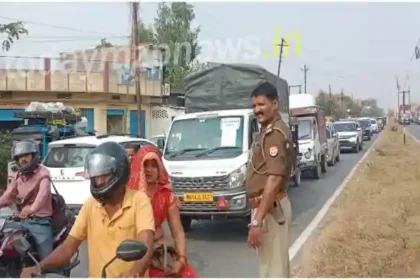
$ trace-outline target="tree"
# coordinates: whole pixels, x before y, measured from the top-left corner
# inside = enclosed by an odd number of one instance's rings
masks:
[[[182,89],[185,84],[184,78],[191,71],[192,63],[198,55],[200,51],[198,43],[198,35],[201,28],[192,29],[191,24],[195,17],[194,9],[191,4],[184,2],[173,2],[169,4],[164,2],[159,4],[156,18],[154,23],[155,41],[158,44],[162,44],[167,46],[166,54],[170,59],[165,59],[166,65],[164,74],[165,82],[170,83],[172,88]]]
[[[150,26],[146,27],[144,23],[140,21],[138,24],[139,24],[138,30],[139,34],[138,33],[140,43],[156,43],[156,41],[154,31],[152,26]]]
[[[19,40],[21,35],[28,35],[28,31],[24,26],[22,22],[13,22],[15,23],[4,24],[0,24],[0,34],[5,34],[6,38],[2,41],[2,50],[5,51],[9,51],[11,47],[11,46],[14,42],[14,40]]]
[[[101,43],[94,48],[98,50],[99,49],[113,47],[114,45],[108,42],[107,42],[106,38],[105,38],[101,39]]]
[[[361,108],[356,101],[352,99],[352,97],[345,95],[341,96],[341,93],[337,93],[329,95],[329,94],[322,90],[321,89],[316,99],[316,105],[323,107],[326,115],[330,115],[335,118],[346,118],[347,116],[360,117],[361,115]]]

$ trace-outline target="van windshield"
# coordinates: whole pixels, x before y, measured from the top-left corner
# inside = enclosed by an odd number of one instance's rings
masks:
[[[76,147],[55,147],[50,150],[45,159],[43,164],[47,167],[52,168],[77,168],[84,167],[85,160],[87,156],[95,147]]]
[[[298,138],[301,140],[307,139],[311,139],[312,137],[311,121],[309,120],[299,120],[298,125]]]
[[[213,117],[187,119],[177,120],[173,122],[168,137],[164,155],[165,159],[170,160],[188,159],[190,160],[195,158],[200,159],[207,157],[235,157],[242,153],[243,143],[243,125],[244,123],[243,116],[217,116]]]

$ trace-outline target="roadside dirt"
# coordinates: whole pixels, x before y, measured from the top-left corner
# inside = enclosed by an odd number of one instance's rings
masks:
[[[293,277],[420,277],[420,269],[420,145],[407,135],[407,145],[403,145],[402,127],[398,127],[398,131],[392,131],[392,127],[388,126],[376,147],[360,166],[344,191],[331,208],[322,226],[311,240],[303,248],[299,266],[293,268]]]

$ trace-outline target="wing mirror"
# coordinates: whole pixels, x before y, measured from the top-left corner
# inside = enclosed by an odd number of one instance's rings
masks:
[[[111,264],[117,259],[124,260],[122,261],[129,262],[139,260],[143,258],[147,252],[148,248],[142,243],[138,241],[134,240],[125,240],[117,248],[115,257],[108,262],[102,269],[102,278],[106,278],[106,268]]]
[[[157,142],[157,147],[161,150],[163,150],[165,145],[165,140],[163,139],[158,139]]]
[[[357,129],[357,131],[361,131],[362,130],[359,126]]]

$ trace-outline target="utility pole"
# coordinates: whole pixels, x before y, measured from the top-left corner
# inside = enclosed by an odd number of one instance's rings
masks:
[[[141,94],[141,65],[139,51],[139,44],[140,46],[139,37],[139,29],[138,31],[139,23],[139,10],[140,2],[131,2],[132,16],[132,26],[131,41],[132,53],[134,49],[135,54],[134,59],[131,60],[132,65],[134,62],[135,70],[135,89],[136,93],[137,113],[137,119],[138,133],[140,137],[144,137],[142,132],[141,117],[141,112],[142,110],[141,105],[142,101]]]
[[[409,87],[408,91],[402,90],[404,91],[399,91],[398,94],[402,93],[402,104],[403,116],[404,118],[405,111],[405,107],[406,103],[405,94],[408,94],[409,97],[410,93],[410,89]],[[406,144],[406,134],[405,121],[403,117],[402,121],[403,125],[403,143]]]
[[[279,59],[278,64],[278,68],[277,75],[280,79],[280,72],[282,60],[283,48],[283,47],[287,47],[289,45],[286,45],[286,40],[285,42],[284,38],[281,38],[281,43],[276,46],[280,46]]]
[[[303,69],[301,69],[304,73],[304,92],[307,93],[307,71],[310,69],[305,65],[307,64],[305,64]]]
[[[330,118],[332,115],[332,95],[331,84],[329,84],[329,100],[330,114]]]
[[[344,100],[344,96],[343,89],[341,89],[341,93],[340,98],[341,107],[343,110],[344,107],[344,103],[343,105]]]

